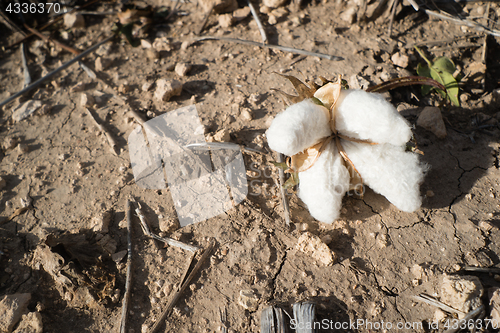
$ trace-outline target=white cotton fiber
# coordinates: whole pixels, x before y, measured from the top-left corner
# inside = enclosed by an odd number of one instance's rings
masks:
[[[406,120],[397,111],[394,106],[384,99],[381,95],[374,93],[368,93],[362,90],[342,90],[335,111],[335,123],[337,131],[342,134],[354,138],[368,140],[379,143],[391,143],[395,145],[402,145],[409,141],[412,134],[411,129]]]
[[[383,195],[393,204],[399,209],[406,212],[412,212],[418,209],[421,205],[421,200],[419,186],[423,179],[424,173],[424,166],[418,162],[418,155],[413,153],[404,151],[404,146],[396,146],[389,144],[370,145],[362,143],[357,143],[341,140],[344,149],[356,168],[362,176],[364,183],[378,193]]]
[[[327,137],[331,135],[331,130],[329,126],[327,117],[328,111],[326,108],[315,104],[309,100],[305,100],[287,108],[287,109],[276,116],[266,133],[268,144],[271,149],[289,156],[294,155],[318,143],[320,139]]]
[[[299,173],[299,197],[307,206],[312,216],[319,221],[327,223],[333,223],[339,216],[343,197],[349,189],[349,172],[342,163],[342,159],[333,142],[327,146],[313,166],[307,170]]]

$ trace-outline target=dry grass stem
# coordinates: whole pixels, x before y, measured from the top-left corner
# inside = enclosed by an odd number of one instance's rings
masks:
[[[312,52],[300,49],[270,44],[264,44],[252,41],[220,36],[206,36],[202,37],[198,37],[193,40],[195,42],[199,42],[209,40],[217,40],[237,43],[244,44],[266,48],[279,50],[285,52],[300,54],[308,56],[313,56],[325,59],[336,61],[344,60],[344,58],[325,54]]]
[[[130,298],[132,278],[132,242],[131,238],[132,228],[131,220],[132,216],[131,209],[131,204],[130,200],[127,200],[126,205],[127,234],[127,268],[125,288],[125,292],[123,298],[122,305],[122,309],[120,329],[120,333],[126,333],[126,328],[128,309],[128,303]]]

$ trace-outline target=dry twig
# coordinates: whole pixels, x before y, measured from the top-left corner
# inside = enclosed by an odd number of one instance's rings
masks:
[[[205,250],[195,266],[184,282],[182,278],[181,280],[180,287],[174,294],[163,313],[161,315],[159,320],[155,323],[149,333],[155,333],[166,318],[170,313],[182,294],[189,285],[191,281],[197,273],[200,268],[210,255],[215,245],[214,239],[210,243],[210,244],[206,250]]]
[[[58,73],[72,65],[72,64],[81,60],[82,58],[96,50],[98,47],[114,38],[116,36],[112,35],[112,36],[108,37],[102,41],[91,47],[53,71],[33,83],[7,99],[1,102],[0,103],[0,107],[4,106],[18,97],[23,95],[28,92],[34,89],[40,85],[45,81],[51,78]]]
[[[104,133],[111,148],[112,152],[116,155],[117,155],[116,147],[117,145],[115,140],[111,133],[104,126],[98,122],[92,111],[91,112],[89,108],[85,108],[85,110],[90,116],[94,121],[95,125],[97,126],[100,131]]]
[[[259,31],[261,35],[262,42],[263,44],[267,44],[268,40],[264,27],[258,16],[258,14],[251,2],[252,1],[248,0],[247,2],[250,9],[251,13],[257,24]]]
[[[126,207],[127,231],[127,249],[128,253],[127,258],[127,270],[126,277],[125,292],[123,297],[122,306],[122,311],[120,329],[120,333],[125,333],[126,329],[127,316],[128,312],[128,303],[130,298],[130,294],[132,279],[132,243],[131,236],[132,230],[131,217],[132,213],[130,200],[127,200]]]
[[[165,243],[169,245],[181,248],[188,251],[195,252],[199,250],[200,248],[196,246],[186,244],[168,237],[163,238],[152,233],[149,227],[148,221],[145,216],[142,212],[140,203],[136,202],[137,206],[135,211],[141,222],[141,226],[145,234],[150,237],[157,240]]]
[[[453,313],[459,315],[464,315],[465,313],[459,310],[453,308],[445,304],[426,294],[421,294],[417,296],[412,296],[415,300],[424,302],[430,305],[436,306],[437,307],[449,313]]]
[[[201,33],[204,29],[213,10],[214,5],[212,3],[212,5],[206,13],[201,25],[196,32],[196,35],[200,35]]]
[[[250,45],[264,48],[275,49],[285,52],[300,54],[310,56],[315,56],[321,58],[336,61],[344,60],[344,58],[325,54],[312,52],[300,49],[270,44],[264,44],[252,41],[220,36],[206,36],[202,37],[194,38],[193,42],[199,42],[209,40],[218,40],[237,43]]]

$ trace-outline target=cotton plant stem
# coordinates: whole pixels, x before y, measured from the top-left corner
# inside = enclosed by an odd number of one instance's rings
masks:
[[[215,247],[215,243],[212,239],[209,246],[205,250],[195,266],[184,282],[181,281],[181,285],[179,289],[175,293],[164,311],[161,315],[158,321],[154,324],[149,333],[155,333],[163,322],[164,322],[166,318],[170,313],[182,294],[189,285],[191,281],[200,269],[203,264],[211,254],[214,247]]]
[[[300,49],[270,44],[264,44],[252,41],[220,36],[204,36],[193,39],[193,42],[199,42],[209,40],[217,40],[231,42],[256,46],[264,48],[275,49],[285,52],[300,54],[309,56],[313,56],[321,58],[336,61],[340,61],[345,59],[338,56],[334,56],[325,54],[312,52]]]
[[[281,196],[284,212],[284,218],[287,226],[290,226],[290,213],[289,204],[286,195],[286,191],[284,187],[285,180],[284,179],[284,171],[282,168],[278,168],[279,176],[280,190]],[[278,154],[277,162],[282,163],[284,162],[284,158],[283,154],[279,153]]]
[[[93,52],[100,46],[105,43],[111,40],[116,36],[113,35],[106,38],[100,42],[93,46],[88,49],[56,69],[45,76],[34,82],[30,85],[7,99],[1,102],[0,103],[0,107],[4,106],[18,97],[23,95],[32,90],[36,88],[40,85],[47,80],[51,78],[61,71],[67,68],[76,62],[80,61],[84,57]]]
[[[250,0],[247,0],[248,6],[254,19],[255,20],[259,30],[263,44],[267,44],[268,40],[264,27],[259,17],[258,18],[258,14]]]
[[[130,200],[127,200],[126,207],[127,231],[127,270],[126,277],[125,292],[123,297],[122,306],[122,311],[120,329],[120,333],[126,333],[126,328],[128,309],[128,303],[130,298],[132,278],[132,242],[131,237],[132,229],[132,225],[131,221],[132,217],[131,208],[131,204]]]

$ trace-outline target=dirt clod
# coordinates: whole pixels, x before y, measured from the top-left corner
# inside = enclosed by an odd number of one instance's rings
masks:
[[[181,95],[182,89],[182,83],[176,80],[168,81],[164,79],[161,79],[156,82],[157,89],[156,87],[155,95],[154,93],[155,98],[161,101],[169,101],[172,97]]]
[[[422,127],[434,133],[437,137],[442,139],[446,137],[447,133],[446,131],[446,127],[443,120],[440,109],[437,107],[425,107],[421,112],[417,120],[417,125]]]

